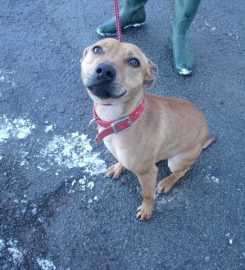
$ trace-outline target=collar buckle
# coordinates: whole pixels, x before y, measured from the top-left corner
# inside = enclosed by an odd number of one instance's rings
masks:
[[[115,134],[120,133],[118,132],[122,131],[117,129],[118,125],[119,125],[125,121],[127,121],[129,125],[128,127],[123,129],[123,131],[128,129],[132,126],[133,122],[130,117],[131,116],[125,116],[127,117],[123,117],[115,121],[111,124],[112,129]]]

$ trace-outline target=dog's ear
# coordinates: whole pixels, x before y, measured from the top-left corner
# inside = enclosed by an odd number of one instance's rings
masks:
[[[88,47],[84,49],[82,59],[81,57],[80,62],[82,62],[82,61],[87,54],[88,52],[89,47]]]
[[[144,85],[147,87],[152,87],[154,83],[158,72],[157,65],[155,65],[152,61],[148,59],[148,65],[144,80]]]
[[[83,54],[83,58],[87,55],[89,47],[88,47],[84,49]]]

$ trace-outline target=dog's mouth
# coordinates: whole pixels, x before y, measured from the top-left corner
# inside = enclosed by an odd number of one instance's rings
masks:
[[[101,99],[107,99],[112,98],[116,99],[120,98],[125,95],[126,95],[127,91],[128,90],[124,90],[124,91],[120,93],[116,84],[115,83],[107,82],[100,83],[102,82],[98,83],[93,83],[85,84],[85,87],[95,96]]]

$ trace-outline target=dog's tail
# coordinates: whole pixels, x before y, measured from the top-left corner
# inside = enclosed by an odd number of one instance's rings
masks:
[[[206,141],[206,142],[203,147],[203,149],[205,149],[211,144],[217,141],[218,139],[218,137],[216,136],[214,136],[212,137]]]

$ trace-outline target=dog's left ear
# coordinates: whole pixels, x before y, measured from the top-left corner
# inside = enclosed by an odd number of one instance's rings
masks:
[[[147,87],[152,87],[154,83],[158,72],[157,65],[155,65],[152,61],[148,59],[148,65],[144,80],[144,85]]]
[[[89,47],[88,47],[84,49],[82,58],[80,59],[80,63],[81,63],[86,55],[87,55]]]

